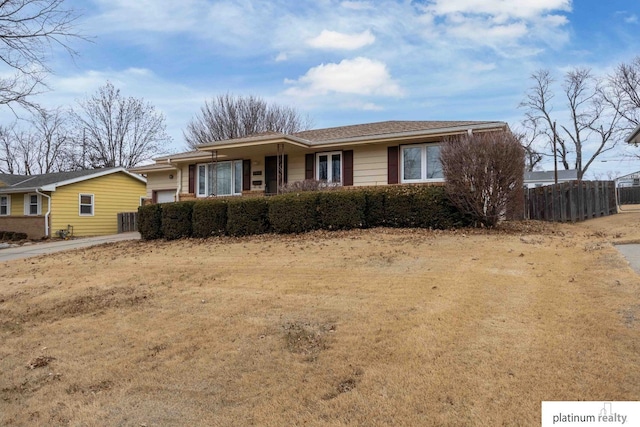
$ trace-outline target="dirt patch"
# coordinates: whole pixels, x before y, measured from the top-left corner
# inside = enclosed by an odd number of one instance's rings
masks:
[[[328,348],[330,339],[327,334],[335,333],[336,329],[335,324],[329,323],[317,323],[305,321],[290,321],[283,324],[282,328],[286,346],[290,352],[303,355],[307,361],[315,361],[318,357],[321,351]]]
[[[148,302],[150,298],[150,292],[134,287],[125,287],[102,289],[95,287],[89,287],[79,295],[69,298],[46,300],[40,303],[30,304],[26,311],[20,314],[9,311],[4,315],[12,319],[5,323],[12,325],[14,319],[20,323],[29,322],[37,323],[58,321],[63,319],[87,315],[98,315],[112,309],[135,307]]]

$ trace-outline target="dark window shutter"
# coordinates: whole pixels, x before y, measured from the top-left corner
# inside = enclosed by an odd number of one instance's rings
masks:
[[[157,191],[153,190],[152,193],[152,201],[153,203],[157,203]]]
[[[251,160],[243,160],[243,176],[242,187],[243,191],[250,191],[251,189]]]
[[[195,183],[196,169],[196,165],[194,164],[190,164],[188,169],[189,173],[189,177],[188,192],[194,194],[195,192]]]
[[[394,146],[392,147],[388,147],[388,184],[399,184],[399,147]]]
[[[353,186],[353,150],[347,150],[342,152],[343,170],[343,186]]]
[[[288,155],[285,155],[284,158],[284,180],[283,179],[284,184],[287,184],[288,182]]]
[[[308,154],[306,154],[305,159],[305,179],[315,179],[314,172],[315,159],[315,155],[312,153]]]

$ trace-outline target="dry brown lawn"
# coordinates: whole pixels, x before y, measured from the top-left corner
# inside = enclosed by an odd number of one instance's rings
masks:
[[[0,425],[147,426],[224,425],[509,426],[539,426],[541,400],[640,400],[640,278],[611,244],[615,241],[640,241],[640,213],[626,213],[576,224],[529,223],[508,225],[497,231],[468,230],[445,231],[379,229],[291,236],[264,236],[242,239],[221,238],[170,242],[127,242],[0,264]]]

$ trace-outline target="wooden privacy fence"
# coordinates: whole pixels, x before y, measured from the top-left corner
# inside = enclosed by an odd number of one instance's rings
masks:
[[[525,191],[525,218],[530,219],[554,221],[580,221],[588,219],[617,213],[615,181],[572,181],[558,184],[529,189]]]
[[[118,225],[118,233],[129,232],[134,231],[138,231],[137,224],[137,212],[127,212],[123,213],[117,213]]]
[[[640,204],[640,187],[619,187],[618,190],[618,199],[620,205],[633,204]]]

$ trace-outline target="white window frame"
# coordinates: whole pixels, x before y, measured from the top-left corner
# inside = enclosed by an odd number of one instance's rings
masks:
[[[5,195],[0,195],[0,216],[10,216],[11,214],[11,195],[7,194]],[[6,208],[6,213],[3,214],[1,210],[2,204],[2,199],[6,200],[5,204]]]
[[[343,155],[342,151],[334,151],[330,152],[326,152],[316,153],[315,176],[316,181],[322,181],[326,183],[326,185],[332,185],[341,186],[343,181],[344,173],[344,168]],[[340,156],[340,181],[333,181],[333,171],[331,165],[331,160],[332,156],[336,154]],[[327,156],[327,180],[321,180],[319,175],[320,173],[320,156]]]
[[[196,196],[201,198],[206,197],[217,196],[221,197],[236,196],[242,195],[243,180],[242,171],[242,167],[243,160],[232,160],[230,161],[226,161],[216,162],[216,165],[225,164],[227,163],[231,165],[230,183],[231,193],[229,194],[209,194],[209,190],[210,186],[209,179],[211,175],[210,168],[213,167],[214,163],[205,163],[197,164],[196,169],[196,181],[195,185],[196,189]],[[240,192],[235,192],[236,164],[240,164]],[[205,177],[204,187],[205,193],[200,193],[200,168],[205,167]]]
[[[400,158],[400,183],[412,183],[435,182],[443,182],[445,177],[435,178],[427,178],[427,147],[441,147],[441,144],[437,143],[426,143],[424,144],[418,144],[404,145],[400,146],[401,155]],[[404,153],[406,148],[421,148],[421,164],[420,179],[405,179],[404,169],[405,169]]]
[[[79,208],[78,212],[80,217],[81,216],[94,216],[95,214],[95,199],[94,194],[84,193],[79,193],[78,196]],[[91,198],[91,203],[89,204],[83,204],[82,202],[82,198],[83,196],[87,196]],[[82,206],[91,206],[91,213],[83,213],[82,210]]]
[[[24,197],[24,215],[27,216],[38,216],[42,214],[42,198],[40,194],[34,193],[27,193]],[[31,197],[36,195],[37,199],[37,213],[33,214],[31,212]]]

